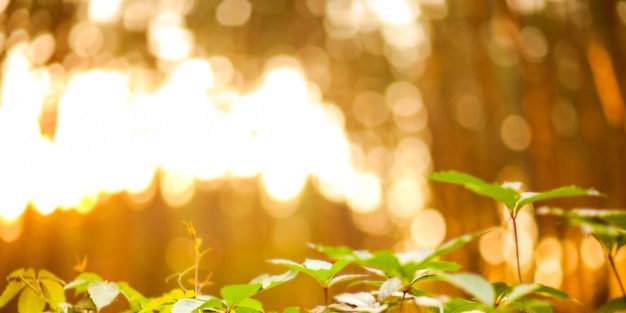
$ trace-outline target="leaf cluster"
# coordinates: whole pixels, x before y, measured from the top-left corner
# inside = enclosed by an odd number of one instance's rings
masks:
[[[307,311],[312,313],[355,312],[380,313],[398,309],[402,313],[405,306],[413,306],[422,310],[442,313],[471,312],[553,312],[548,299],[572,300],[565,292],[538,283],[523,283],[508,285],[502,282],[490,282],[480,275],[460,271],[461,265],[443,259],[446,255],[491,230],[476,231],[448,241],[436,248],[397,253],[387,250],[373,251],[318,245],[309,246],[325,255],[328,260],[306,259],[301,263],[284,259],[272,259],[267,262],[289,268],[286,272],[276,275],[263,274],[247,283],[223,286],[217,295],[201,294],[202,287],[210,285],[210,274],[203,282],[199,282],[198,264],[200,259],[208,250],[200,251],[202,242],[191,222],[185,223],[188,233],[194,244],[195,264],[177,275],[180,287],[155,298],[147,298],[124,282],[109,282],[94,273],[82,272],[86,265],[86,259],[76,267],[81,273],[68,284],[46,270],[20,269],[7,276],[7,284],[0,297],[0,309],[17,296],[18,313],[37,313],[47,311],[68,313],[75,312],[99,312],[122,296],[129,303],[127,312],[142,313],[154,312],[193,313],[207,312],[220,313],[266,313],[262,302],[254,298],[258,294],[292,280],[301,273],[316,280],[324,293],[325,303]],[[582,189],[573,186],[560,188],[544,192],[522,192],[520,183],[490,184],[468,174],[450,171],[436,173],[429,176],[432,180],[462,185],[472,191],[503,203],[508,209],[515,227],[515,218],[522,207],[535,202],[560,197],[601,195],[593,189]],[[612,210],[565,210],[557,208],[541,208],[537,213],[556,215],[564,218],[568,223],[580,226],[602,243],[611,262],[617,250],[626,244],[626,212]],[[434,280],[440,284],[449,284],[464,292],[468,297],[451,297],[446,294],[433,294],[428,288]],[[626,293],[623,298],[617,298],[606,303],[599,311],[605,313],[626,309]],[[353,281],[348,287],[361,286],[359,291],[338,293],[329,302],[329,289],[348,281]],[[186,289],[183,285],[183,276],[193,271],[195,275],[190,281],[194,288]],[[350,266],[361,269],[364,274],[347,274],[341,273]],[[79,300],[72,304],[67,301],[66,293],[71,289]],[[282,313],[298,313],[302,310],[297,307],[286,308]]]

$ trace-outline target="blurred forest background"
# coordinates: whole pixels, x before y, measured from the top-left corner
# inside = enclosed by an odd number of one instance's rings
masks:
[[[67,280],[74,278],[73,264],[87,256],[87,269],[111,281],[124,280],[147,296],[157,296],[177,285],[164,279],[193,263],[192,246],[182,222],[192,220],[209,251],[201,264],[201,273],[212,273],[209,293],[217,293],[221,285],[246,282],[262,273],[280,273],[284,269],[265,263],[266,258],[288,258],[298,262],[319,256],[305,246],[309,242],[365,249],[389,249],[398,251],[437,246],[448,238],[495,225],[504,226],[450,256],[467,270],[482,273],[491,280],[515,282],[512,240],[502,208],[459,187],[429,183],[424,177],[435,170],[461,170],[490,181],[521,181],[528,190],[541,191],[572,184],[606,193],[605,199],[567,199],[544,204],[566,207],[624,208],[626,204],[626,150],[624,102],[626,66],[626,1],[556,0],[57,0],[0,0],[0,42],[2,69],[0,83],[0,277],[20,267],[47,268]],[[559,303],[559,311],[588,312],[620,292],[595,241],[551,218],[535,217],[531,206],[520,215],[523,274],[525,279],[561,288],[585,304]],[[296,305],[311,309],[324,299],[311,280],[297,278],[298,288],[277,289],[263,296],[272,302],[266,310]],[[621,276],[626,278],[626,253],[616,259]]]

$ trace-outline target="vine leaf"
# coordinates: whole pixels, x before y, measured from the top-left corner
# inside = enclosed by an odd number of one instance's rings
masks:
[[[189,298],[184,298],[175,302],[172,308],[171,312],[174,313],[190,313],[202,306],[205,302],[200,300]]]
[[[455,171],[444,171],[431,174],[428,178],[435,181],[443,182],[461,185],[475,193],[491,198],[505,204],[510,212],[515,215],[524,206],[539,201],[563,197],[582,196],[605,196],[594,189],[584,189],[574,186],[563,187],[543,192],[521,192],[521,183],[517,182],[512,183],[508,182],[501,184],[487,183],[478,178],[468,174]]]
[[[7,287],[4,290],[0,296],[0,308],[4,306],[18,294],[25,286],[25,284],[20,280],[9,280]]]
[[[256,283],[250,283],[252,284],[232,285],[226,286],[221,288],[220,293],[226,304],[229,310],[232,310],[237,304],[245,299],[250,297],[258,293],[262,288],[262,284]]]
[[[616,298],[612,299],[600,307],[596,312],[597,313],[611,313],[621,311],[625,311],[626,309],[626,297],[618,297],[620,298]]]
[[[24,289],[20,294],[18,301],[18,309],[19,313],[36,313],[43,312],[46,303],[44,298],[40,295],[36,293],[33,289],[29,287]]]
[[[118,285],[114,283],[100,281],[96,281],[89,284],[88,291],[90,297],[94,303],[98,311],[112,303],[113,301],[118,295],[120,291]]]
[[[444,274],[443,273],[438,275],[445,281],[447,281],[458,287],[468,293],[474,296],[483,304],[490,307],[494,307],[496,295],[495,291],[491,283],[490,283],[482,277],[478,275],[470,273]]]

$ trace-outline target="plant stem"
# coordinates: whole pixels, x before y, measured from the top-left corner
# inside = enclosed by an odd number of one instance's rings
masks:
[[[614,274],[617,280],[621,290],[622,294],[622,296],[626,298],[626,293],[620,277],[617,270],[615,265],[614,260],[613,254],[609,251],[607,254],[607,257]]]
[[[403,290],[402,301],[401,300],[400,305],[399,312],[402,313],[404,308],[404,301],[406,297],[407,291],[405,290]]]
[[[328,306],[328,287],[323,287],[324,293],[324,295],[325,305]]]
[[[199,272],[199,264],[200,256],[198,251],[196,249],[195,254],[195,268],[194,275],[195,295],[198,296],[200,291]]]
[[[520,260],[519,250],[519,246],[518,231],[516,221],[516,214],[510,213],[511,215],[512,222],[514,234],[514,239],[516,256],[517,272],[520,285],[522,282],[522,278]]]

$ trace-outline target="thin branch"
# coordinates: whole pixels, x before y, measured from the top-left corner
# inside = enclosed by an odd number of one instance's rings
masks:
[[[516,216],[511,213],[510,212],[513,227],[514,235],[515,250],[516,254],[517,272],[520,285],[523,281],[522,282],[522,277],[520,261],[519,247],[518,230],[516,220]]]
[[[615,266],[613,253],[610,251],[608,252],[607,253],[607,258],[609,262],[615,276],[617,280],[622,293],[622,296],[626,298],[626,293],[622,282],[617,270],[616,266]]]

